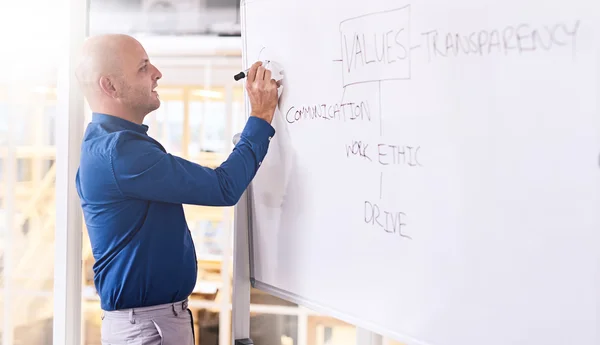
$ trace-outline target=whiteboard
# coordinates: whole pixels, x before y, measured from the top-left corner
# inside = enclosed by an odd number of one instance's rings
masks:
[[[284,69],[284,88],[273,124],[277,132],[250,190],[251,210],[252,274],[256,287],[407,344],[432,345],[598,345],[598,271],[600,235],[600,151],[598,2],[594,0],[549,1],[498,0],[418,1],[253,0],[242,4],[244,62],[248,66],[257,60],[272,59]]]

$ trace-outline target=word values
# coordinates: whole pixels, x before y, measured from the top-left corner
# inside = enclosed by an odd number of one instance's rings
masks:
[[[401,40],[401,35],[405,29],[403,28],[393,28],[385,32],[371,33],[352,33],[351,38],[343,34],[342,37],[344,57],[347,63],[345,67],[349,74],[353,69],[357,69],[359,64],[361,68],[372,63],[391,64],[395,63],[408,57],[408,49]]]
[[[420,146],[397,145],[387,144],[379,144],[372,146],[368,143],[361,141],[353,141],[345,145],[347,158],[354,158],[363,159],[371,162],[375,161],[381,165],[405,165],[411,167],[421,167],[422,165],[419,160]]]
[[[407,215],[403,212],[383,210],[378,204],[368,201],[364,201],[364,222],[372,226],[380,229],[389,234],[395,234],[405,238],[412,239],[412,238],[404,233],[403,232],[406,225],[404,222]]]
[[[410,5],[392,10],[372,13],[344,20],[340,24],[340,36],[341,58],[343,83],[344,87],[355,84],[385,80],[405,80],[410,78]]]

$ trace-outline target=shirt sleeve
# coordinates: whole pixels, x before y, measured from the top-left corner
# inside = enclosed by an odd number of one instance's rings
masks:
[[[202,166],[165,152],[159,144],[150,138],[136,135],[124,136],[116,142],[111,159],[114,176],[117,185],[122,194],[127,197],[161,202],[213,206],[230,206],[235,205],[255,175],[268,150],[269,142],[276,131],[269,123],[252,115],[248,120],[237,144],[225,162],[215,169]]]

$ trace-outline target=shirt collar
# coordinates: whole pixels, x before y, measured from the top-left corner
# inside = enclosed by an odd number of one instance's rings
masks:
[[[111,115],[93,112],[92,117],[92,122],[96,123],[100,123],[111,124],[120,128],[128,130],[132,130],[143,134],[147,134],[148,126],[144,124],[140,125],[130,121]]]

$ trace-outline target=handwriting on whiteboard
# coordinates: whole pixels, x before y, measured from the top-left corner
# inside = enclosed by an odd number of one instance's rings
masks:
[[[388,64],[392,64],[406,59],[408,55],[407,47],[403,44],[401,35],[405,32],[404,28],[398,28],[382,33],[365,34],[364,32],[360,34],[353,33],[351,38],[347,33],[342,33],[344,58],[348,62],[346,66],[348,73],[357,68],[358,64],[362,66],[373,63]],[[348,40],[352,41],[349,46]]]
[[[400,145],[380,143],[373,146],[366,142],[353,140],[350,144],[346,144],[346,154],[347,158],[357,158],[364,159],[370,162],[376,162],[383,166],[390,165],[404,165],[408,167],[422,167],[422,165],[419,161],[419,156],[420,146]]]
[[[385,80],[401,80],[410,78],[409,47],[409,39],[410,35],[409,24],[410,7],[406,6],[399,9],[369,14],[345,20],[340,23],[340,27],[343,73],[343,85],[347,86],[361,83]]]
[[[387,233],[391,234],[395,234],[405,238],[412,239],[411,237],[403,233],[403,228],[407,225],[403,223],[403,221],[406,214],[403,212],[397,211],[383,210],[376,202],[364,201],[364,222],[373,226],[381,229]]]
[[[363,100],[353,102],[323,103],[311,105],[294,105],[288,108],[284,118],[290,124],[317,122],[312,120],[336,120],[340,122],[368,122],[377,121],[379,125],[379,140],[360,140],[352,139],[340,144],[340,153],[349,160],[363,162],[379,170],[378,201],[373,198],[364,202],[364,223],[384,234],[395,234],[404,239],[418,239],[418,234],[409,234],[411,227],[407,224],[419,221],[410,219],[408,213],[399,206],[386,204],[384,170],[397,172],[401,169],[418,169],[423,167],[422,158],[426,161],[428,148],[422,153],[419,143],[386,143],[381,90],[383,81],[409,82],[413,77],[411,67],[416,63],[431,63],[444,58],[503,56],[516,56],[560,49],[567,51],[576,51],[576,40],[581,24],[579,20],[548,23],[537,26],[524,23],[492,29],[456,32],[439,29],[411,33],[411,4],[397,9],[367,14],[343,20],[339,26],[340,57],[332,60],[337,64],[341,64],[342,101],[347,88],[360,84],[370,84],[377,93],[378,103],[377,112],[372,112],[368,102]],[[416,60],[420,55],[422,60]]]
[[[563,48],[568,47],[575,50],[576,38],[580,25],[580,21],[576,20],[571,23],[561,23],[543,26],[539,29],[527,24],[521,24],[493,30],[483,30],[466,33],[458,33],[452,32],[442,33],[438,30],[431,30],[420,34],[424,37],[429,62],[434,58],[455,57],[463,55],[477,55],[482,56],[496,54],[520,54],[538,51],[549,51],[555,48]]]
[[[340,121],[356,120],[371,121],[371,111],[367,101],[361,101],[359,102],[350,102],[330,104],[323,104],[303,106],[291,106],[286,112],[285,117],[286,121],[290,124],[305,120],[342,120]]]

